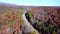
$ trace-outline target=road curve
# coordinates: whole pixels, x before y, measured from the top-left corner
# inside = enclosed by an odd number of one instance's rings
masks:
[[[34,28],[33,27],[27,20],[25,16],[26,11],[22,16],[22,19],[23,17],[25,24],[24,22],[25,31],[28,32],[36,32],[36,34],[39,34],[39,32]]]

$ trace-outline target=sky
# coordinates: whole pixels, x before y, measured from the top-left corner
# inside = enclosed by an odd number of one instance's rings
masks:
[[[19,5],[31,6],[60,6],[60,0],[0,0],[0,3],[7,3]]]

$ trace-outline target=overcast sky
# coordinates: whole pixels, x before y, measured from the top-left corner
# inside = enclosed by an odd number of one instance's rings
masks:
[[[31,6],[60,6],[60,0],[0,0],[0,3],[7,3],[20,5]]]

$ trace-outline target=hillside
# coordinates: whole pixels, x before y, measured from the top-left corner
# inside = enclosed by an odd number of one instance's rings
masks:
[[[40,34],[60,34],[60,7],[59,6],[22,6],[23,5],[7,4],[7,3],[0,3],[0,34],[37,34],[37,33],[40,33]],[[21,15],[25,14],[25,17]],[[27,17],[25,18],[25,17]],[[29,24],[29,25],[28,25]],[[32,30],[33,30],[33,31]]]

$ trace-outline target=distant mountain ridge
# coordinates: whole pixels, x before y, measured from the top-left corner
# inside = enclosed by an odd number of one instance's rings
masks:
[[[60,7],[60,6],[32,6],[20,5],[8,3],[0,3],[0,6],[4,5],[5,6],[19,6],[30,7],[58,7],[56,8]]]
[[[19,5],[7,3],[0,3],[0,5],[11,6],[19,6]]]

